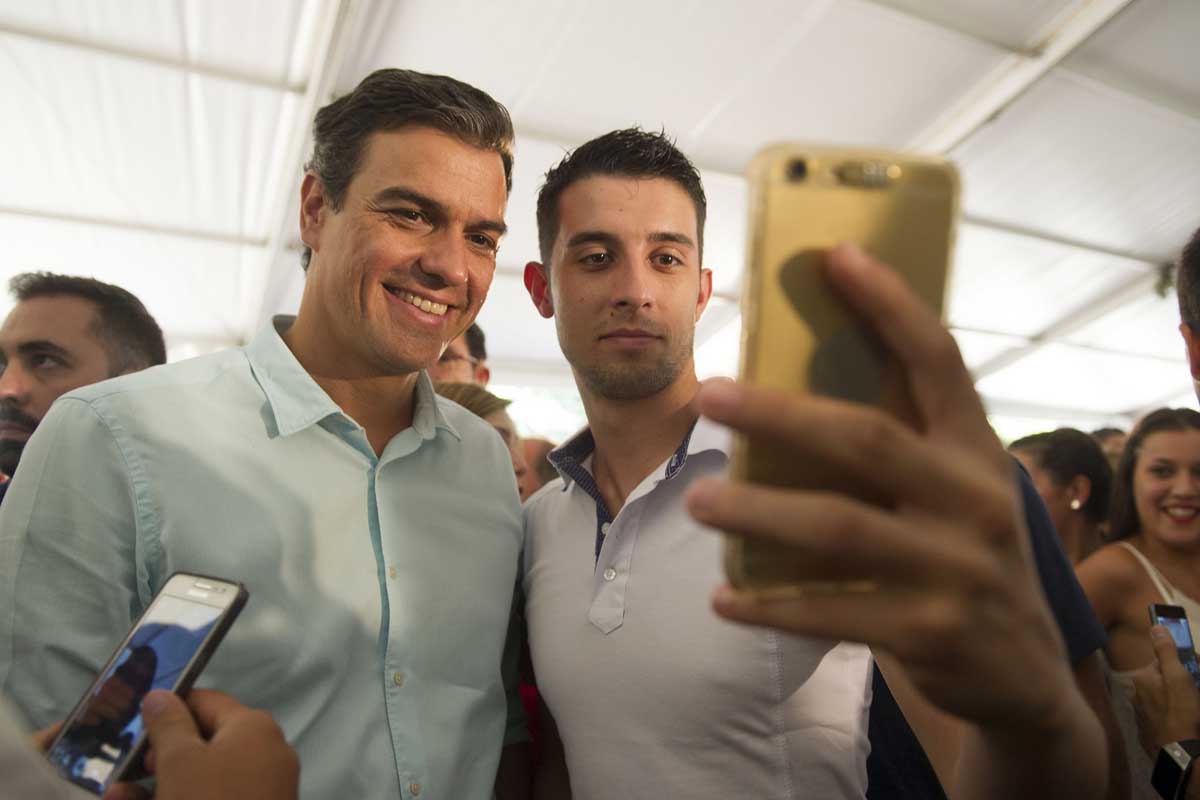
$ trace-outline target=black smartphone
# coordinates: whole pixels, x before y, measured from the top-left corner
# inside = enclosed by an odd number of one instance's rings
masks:
[[[69,716],[46,754],[53,765],[66,780],[99,795],[115,782],[136,777],[146,739],[141,716],[141,701],[152,689],[167,689],[182,695],[187,692],[247,601],[248,593],[242,584],[196,574],[176,573],[170,577]]]
[[[1151,604],[1149,608],[1152,625],[1161,624],[1167,628],[1176,644],[1178,657],[1180,661],[1190,673],[1198,688],[1200,688],[1200,670],[1185,610],[1181,606],[1165,604]]]

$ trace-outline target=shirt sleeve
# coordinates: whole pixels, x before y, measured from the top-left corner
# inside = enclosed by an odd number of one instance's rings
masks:
[[[1018,464],[1018,474],[1027,525],[1029,530],[1035,563],[1047,601],[1067,646],[1070,661],[1074,666],[1107,643],[1106,633],[1096,617],[1064,552],[1047,510],[1025,469]]]
[[[63,396],[52,407],[24,449],[16,475],[0,509],[0,694],[6,694],[36,729],[65,717],[95,678],[149,598],[149,581],[143,566],[146,548],[139,534],[137,506],[128,448],[123,448],[112,424],[102,419],[90,402]]]

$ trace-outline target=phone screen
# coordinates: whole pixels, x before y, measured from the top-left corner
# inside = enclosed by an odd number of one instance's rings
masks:
[[[1165,607],[1157,604],[1154,608],[1153,616],[1156,623],[1165,626],[1170,633],[1176,645],[1179,661],[1187,668],[1198,688],[1200,688],[1200,671],[1188,622],[1181,608],[1174,614],[1174,607]]]
[[[118,777],[142,741],[144,732],[140,710],[143,698],[153,689],[176,689],[221,617],[228,610],[234,587],[226,586],[220,590],[227,595],[220,607],[163,593],[158,595],[125,642],[120,652],[99,677],[47,754],[52,763],[70,782],[100,794]]]

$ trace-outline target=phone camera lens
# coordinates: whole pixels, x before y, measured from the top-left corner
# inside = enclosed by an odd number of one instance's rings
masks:
[[[788,179],[794,181],[801,181],[805,179],[808,171],[807,162],[803,159],[797,159],[789,162],[787,170]]]

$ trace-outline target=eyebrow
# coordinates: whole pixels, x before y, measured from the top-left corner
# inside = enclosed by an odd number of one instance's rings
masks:
[[[381,190],[373,198],[373,203],[378,205],[393,202],[408,202],[418,206],[424,212],[436,222],[443,222],[451,216],[445,204],[419,192],[402,186],[392,186]],[[493,232],[502,237],[509,230],[503,220],[489,219],[484,219],[467,224],[468,229],[473,230]]]
[[[593,230],[580,232],[570,237],[566,246],[570,248],[585,244],[603,244],[615,247],[619,242],[618,237],[613,234],[603,231]],[[683,234],[674,232],[656,232],[648,235],[648,241],[674,243],[695,248],[695,242],[689,237]]]
[[[16,353],[20,355],[43,354],[48,353],[66,359],[71,359],[71,353],[60,345],[48,340],[31,340],[17,344],[15,348]],[[8,358],[0,347],[0,361],[4,361]]]

